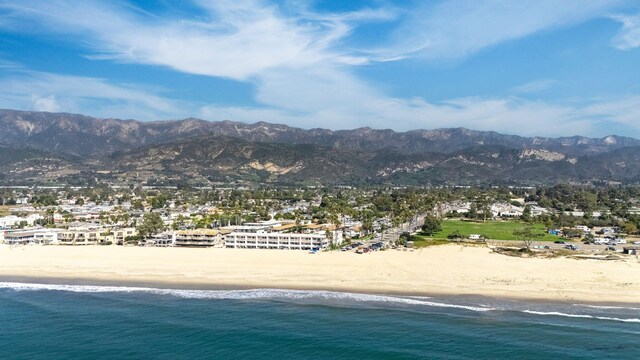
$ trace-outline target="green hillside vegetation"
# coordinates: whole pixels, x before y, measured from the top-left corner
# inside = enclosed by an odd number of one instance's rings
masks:
[[[425,239],[447,239],[447,235],[457,231],[467,238],[471,234],[478,234],[483,235],[486,239],[497,240],[517,240],[513,233],[516,230],[523,229],[526,224],[519,221],[497,221],[477,222],[458,220],[444,220],[442,223],[442,230],[429,237],[422,237]],[[546,228],[543,224],[532,224],[534,230],[545,233],[541,241],[554,241],[559,239],[559,236],[553,235],[546,233]]]

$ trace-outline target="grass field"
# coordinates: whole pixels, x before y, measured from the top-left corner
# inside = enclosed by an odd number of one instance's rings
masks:
[[[419,235],[413,236],[414,242],[413,248],[420,248],[432,246],[448,244],[450,243],[448,240],[436,239],[430,237]]]
[[[463,235],[467,236],[471,234],[478,234],[483,235],[486,239],[499,240],[517,240],[513,234],[514,230],[521,229],[525,227],[524,223],[517,221],[498,221],[476,222],[456,220],[444,220],[442,223],[442,230],[430,237],[425,237],[425,239],[446,239],[447,235],[457,230]],[[555,235],[547,234],[543,224],[533,224],[534,229],[545,234],[541,241],[552,241],[560,239]]]

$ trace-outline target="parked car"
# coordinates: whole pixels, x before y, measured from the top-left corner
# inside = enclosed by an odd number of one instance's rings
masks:
[[[567,244],[566,246],[565,244],[565,249],[573,250],[577,250],[577,247],[571,244]]]
[[[553,242],[556,244],[565,244],[565,242],[561,240],[557,240]]]
[[[605,250],[608,251],[616,251],[616,248],[613,246],[607,246]]]

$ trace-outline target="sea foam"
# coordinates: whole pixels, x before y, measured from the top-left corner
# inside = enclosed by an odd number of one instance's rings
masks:
[[[461,309],[480,312],[495,310],[494,308],[454,304],[430,301],[428,297],[403,297],[397,296],[353,293],[316,290],[259,289],[239,290],[203,290],[169,289],[142,287],[114,286],[44,284],[30,283],[0,282],[0,288],[11,289],[17,291],[38,291],[47,290],[83,293],[146,293],[175,296],[187,299],[245,300],[280,300],[284,301],[299,300],[309,300],[332,301],[359,303],[379,303],[412,305]]]
[[[541,311],[509,307],[504,308],[498,307],[480,306],[434,301],[428,297],[413,296],[409,297],[316,290],[260,289],[234,290],[199,290],[120,286],[84,285],[45,284],[34,283],[0,282],[0,289],[10,289],[16,291],[61,291],[81,293],[145,293],[172,296],[188,299],[239,300],[305,301],[324,304],[368,304],[375,305],[388,304],[458,309],[476,312],[503,311],[514,311],[534,315],[591,319],[632,323],[640,323],[640,318],[623,318],[608,316],[568,313],[557,311]],[[635,309],[622,307],[574,304],[574,306],[581,306],[599,309]]]
[[[626,322],[633,323],[640,323],[640,318],[622,318],[602,316],[591,315],[583,314],[574,314],[558,312],[548,312],[528,310],[522,310],[522,312],[535,315],[550,316],[554,316],[574,318],[583,318],[603,320],[612,321]]]
[[[605,305],[596,305],[578,304],[574,304],[574,306],[591,308],[596,309],[610,310],[612,309],[629,310],[633,310],[640,311],[640,308],[638,307],[615,306]]]

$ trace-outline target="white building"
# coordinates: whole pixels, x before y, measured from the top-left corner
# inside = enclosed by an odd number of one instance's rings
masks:
[[[68,229],[60,232],[58,239],[61,245],[94,245],[99,243],[107,235],[103,235],[104,230],[99,227],[77,227],[72,229]]]
[[[293,233],[271,232],[234,232],[225,235],[225,247],[230,248],[278,249],[287,250],[303,250],[324,249],[329,247],[332,241],[337,245],[342,244],[342,237],[341,232],[336,232],[336,239],[330,240],[325,233]]]
[[[112,230],[113,238],[111,241],[117,244],[124,244],[126,239],[126,238],[135,236],[137,235],[137,231],[135,228],[131,227],[128,227],[124,228],[117,228]]]
[[[162,232],[164,233],[156,234],[152,235],[151,238],[145,241],[145,246],[162,247],[171,247],[175,246],[175,242],[176,236],[175,232]]]
[[[523,207],[513,205],[509,203],[496,203],[491,206],[492,217],[502,217],[513,218],[522,216],[524,211]]]
[[[121,228],[112,228],[88,224],[85,225],[72,227],[68,229],[61,231],[58,237],[59,243],[62,245],[87,245],[124,243],[127,237],[138,235],[136,229],[131,227]]]
[[[531,214],[534,217],[541,216],[550,213],[550,212],[548,209],[538,206],[537,203],[532,203],[534,204],[530,204]]]
[[[466,214],[470,211],[471,205],[471,203],[467,202],[454,202],[452,203],[448,203],[443,206],[440,212],[442,215],[448,213]]]
[[[58,241],[58,237],[60,230],[56,229],[29,229],[27,230],[16,230],[14,231],[10,230],[4,232],[4,243],[8,245],[41,245],[56,244]]]
[[[33,226],[38,219],[42,219],[42,216],[38,214],[31,214],[26,217],[20,217],[13,215],[5,216],[0,218],[0,228],[10,228],[16,224],[22,221],[26,221],[29,226]]]

